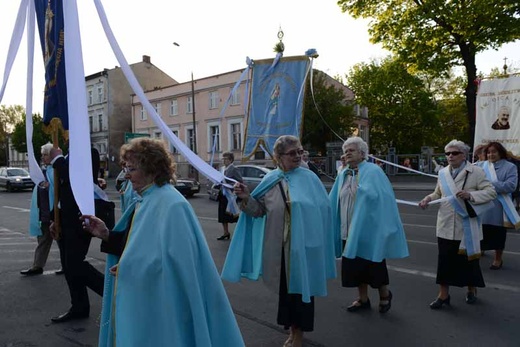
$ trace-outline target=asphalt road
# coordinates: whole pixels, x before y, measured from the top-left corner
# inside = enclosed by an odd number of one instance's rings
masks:
[[[390,287],[394,295],[392,309],[384,316],[377,312],[378,295],[376,290],[370,289],[369,293],[373,306],[372,310],[360,313],[348,313],[345,308],[357,297],[356,289],[342,288],[338,279],[329,282],[329,296],[316,299],[315,331],[306,335],[305,346],[520,346],[519,318],[520,302],[520,234],[513,231],[508,234],[503,271],[488,270],[492,257],[490,253],[482,258],[481,265],[487,287],[479,290],[477,303],[471,307],[464,302],[465,288],[451,288],[452,308],[433,311],[427,306],[436,296],[438,288],[435,283],[436,259],[437,253],[435,233],[436,208],[424,211],[411,206],[399,205],[407,236],[411,256],[401,260],[389,260]],[[44,276],[23,278],[18,272],[31,265],[36,241],[27,235],[28,213],[30,198],[30,192],[8,193],[0,190],[0,347],[37,346],[61,347],[72,346],[96,346],[101,298],[91,291],[91,319],[61,324],[51,324],[50,317],[68,309],[70,300],[64,277],[56,275],[52,272],[60,267],[57,245],[53,245]],[[239,283],[224,283],[247,346],[282,346],[287,333],[276,324],[277,295],[268,291],[262,283],[243,280]],[[189,200],[198,216],[219,271],[225,258],[229,242],[215,240],[223,231],[217,220],[217,203],[209,200],[202,192]],[[400,187],[395,191],[398,199],[419,201],[428,192]],[[93,264],[103,271],[105,255],[99,252],[99,242],[94,240],[88,257]],[[108,194],[116,202],[118,196],[111,188]]]

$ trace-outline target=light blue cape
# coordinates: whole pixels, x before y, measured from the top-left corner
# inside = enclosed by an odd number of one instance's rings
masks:
[[[258,199],[265,195],[270,189],[276,189],[275,185],[284,178],[287,182],[289,189],[291,212],[291,232],[289,284],[288,292],[302,294],[302,299],[305,303],[310,301],[310,296],[327,296],[327,279],[336,277],[336,269],[334,256],[333,235],[330,225],[330,208],[324,186],[312,171],[302,168],[297,168],[285,173],[279,169],[269,172],[251,194],[253,198]],[[262,273],[262,259],[265,223],[265,216],[257,219],[241,212],[228,252],[222,272],[222,278],[231,282],[238,282],[242,276],[252,280],[257,280]]]
[[[107,270],[119,260],[112,255],[107,256],[106,277],[102,316],[100,326],[99,346],[245,346],[237,323],[211,255],[199,223],[190,205],[172,185],[168,184],[161,187],[152,186],[145,191],[133,218],[133,223],[123,255],[119,261],[117,280]],[[114,231],[124,232],[138,200],[134,200],[115,227]]]
[[[347,244],[344,251],[342,248],[339,194],[348,170],[343,170],[339,175],[329,195],[332,211],[332,221],[335,234],[335,253],[337,257],[342,256],[353,259],[358,257],[375,262],[380,262],[385,259],[403,258],[409,255],[404,231],[397,206],[393,189],[388,179],[382,170],[375,164],[364,161],[359,164],[359,179],[351,225],[348,233]]]
[[[33,190],[31,201],[30,213],[29,228],[29,235],[34,237],[42,235],[39,218],[39,209],[37,203],[37,193],[38,185],[36,185]],[[54,173],[52,165],[48,165],[45,172],[46,178],[49,183],[49,204],[51,211],[53,210],[54,200]]]

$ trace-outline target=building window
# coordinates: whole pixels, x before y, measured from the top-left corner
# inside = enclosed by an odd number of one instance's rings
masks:
[[[175,100],[171,100],[170,105],[170,116],[177,116],[179,114],[178,111],[178,103],[177,99],[173,99]]]
[[[155,103],[154,106],[154,108],[158,116],[161,116],[161,103]]]
[[[359,124],[359,137],[363,139],[366,143],[368,141],[367,136],[367,126]]]
[[[240,92],[238,88],[237,88],[233,94],[232,93],[231,100],[231,105],[239,105],[240,103]]]
[[[209,93],[209,109],[214,109],[218,108],[219,97],[217,91],[213,91]]]
[[[187,105],[186,112],[189,114],[193,113],[193,100],[192,96],[188,96],[187,101]]]
[[[103,129],[103,115],[101,114],[98,115],[99,131],[102,131]]]
[[[92,90],[88,90],[88,105],[92,105],[93,103],[93,92]]]
[[[96,100],[100,103],[103,102],[103,88],[104,87],[101,86],[97,87],[98,100]]]
[[[170,145],[170,151],[174,154],[178,153],[177,149],[171,144]],[[178,139],[178,130],[172,130],[172,132]]]
[[[243,147],[242,146],[241,123],[231,123],[230,126],[230,142],[231,140],[230,146],[231,150],[239,150]]]
[[[147,120],[147,114],[144,108],[144,106],[141,107],[140,120],[143,121]]]
[[[188,128],[190,129],[186,129],[186,139],[187,143],[186,144],[190,149],[190,150],[194,151],[194,132],[193,128]]]
[[[208,143],[209,145],[209,151],[213,153],[213,151],[216,152],[220,152],[220,126],[218,125],[209,125],[208,133],[209,139]]]
[[[93,131],[93,116],[89,116],[89,128],[91,134]]]
[[[162,139],[162,133],[160,132],[154,132],[154,138],[157,139]]]

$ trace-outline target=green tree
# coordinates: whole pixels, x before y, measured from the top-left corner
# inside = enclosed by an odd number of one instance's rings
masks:
[[[436,105],[433,98],[433,94],[419,77],[410,74],[403,63],[391,57],[387,57],[381,61],[373,61],[369,63],[362,63],[354,66],[347,77],[348,84],[354,91],[359,104],[368,107],[369,117],[371,123],[370,136],[371,152],[386,152],[388,147],[395,147],[398,153],[418,153],[422,145],[431,145],[428,139],[430,134],[436,132],[438,128],[438,122],[436,116]]]
[[[34,152],[36,160],[39,163],[41,159],[41,154],[40,147],[46,143],[51,142],[51,136],[47,134],[43,131],[43,120],[40,114],[33,114],[33,137],[32,139]],[[17,151],[22,153],[27,152],[26,124],[25,116],[24,118],[16,124],[12,136],[12,142],[13,146]]]
[[[338,4],[343,12],[347,12],[355,18],[371,18],[369,32],[373,43],[381,43],[383,47],[398,55],[402,59],[415,65],[418,69],[432,73],[441,74],[447,72],[454,66],[464,66],[466,71],[466,79],[465,96],[470,139],[473,140],[475,127],[475,107],[477,87],[474,82],[477,77],[477,69],[475,59],[477,53],[490,48],[496,49],[505,43],[513,41],[520,37],[520,2],[516,0],[474,0],[470,1],[420,0],[339,0]]]
[[[0,162],[3,165],[7,165],[8,140],[7,136],[12,133],[15,125],[18,122],[24,117],[25,113],[23,106],[19,105],[10,106],[0,105]]]
[[[333,80],[326,74],[318,70],[314,70],[311,91],[310,78],[307,81],[305,96],[302,143],[307,147],[323,154],[326,152],[326,142],[335,141],[340,141],[334,132],[343,138],[345,138],[352,133],[353,115],[352,107],[346,97],[345,90],[340,87],[338,82]],[[338,83],[336,87],[334,82]]]

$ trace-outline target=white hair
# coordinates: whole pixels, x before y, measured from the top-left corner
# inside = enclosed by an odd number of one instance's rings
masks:
[[[342,148],[343,152],[345,152],[347,146],[353,144],[357,146],[357,148],[361,153],[363,157],[363,159],[367,160],[369,152],[367,143],[361,138],[359,137],[350,137],[343,143]]]
[[[463,142],[455,139],[453,140],[451,140],[444,148],[444,149],[446,152],[449,147],[454,147],[458,149],[459,149],[459,151],[463,152],[466,157],[468,156],[470,149],[470,147]]]
[[[44,155],[50,154],[51,149],[53,148],[53,144],[52,143],[48,143],[41,146],[41,154]]]

